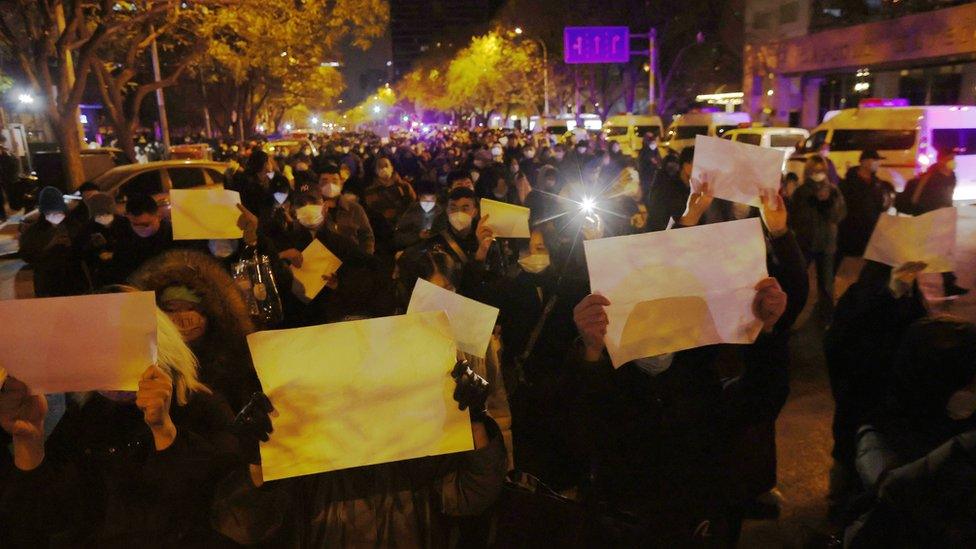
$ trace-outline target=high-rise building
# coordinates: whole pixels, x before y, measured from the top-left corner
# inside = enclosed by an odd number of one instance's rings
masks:
[[[456,48],[466,44],[470,36],[486,31],[492,18],[503,4],[505,0],[390,0],[390,29],[392,40],[392,57],[394,78],[398,78],[408,72],[415,62],[428,52],[436,48]]]

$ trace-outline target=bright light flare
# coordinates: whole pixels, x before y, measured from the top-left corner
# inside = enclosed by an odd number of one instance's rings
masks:
[[[34,98],[31,94],[27,93],[22,93],[18,95],[18,102],[25,104],[31,104],[34,102]]]
[[[593,213],[596,205],[595,200],[589,197],[584,197],[580,203],[580,209],[584,214],[589,215]]]

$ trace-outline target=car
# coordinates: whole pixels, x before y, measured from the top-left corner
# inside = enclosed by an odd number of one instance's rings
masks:
[[[188,189],[225,185],[230,164],[221,162],[201,160],[167,160],[116,167],[91,181],[101,190],[113,196],[118,204],[123,205],[127,196],[136,193],[151,195],[168,210],[168,193],[170,189]]]
[[[748,127],[729,130],[723,134],[722,138],[741,143],[776,149],[786,153],[784,160],[784,172],[786,168],[786,159],[794,154],[797,147],[809,136],[809,132],[803,128],[781,127]]]
[[[879,177],[891,182],[900,192],[907,181],[928,169],[936,159],[936,150],[942,146],[956,149],[956,170],[957,183],[953,199],[959,202],[976,202],[976,106],[860,106],[856,108],[842,110],[812,130],[802,146],[789,158],[787,170],[798,175],[802,173],[803,165],[810,156],[818,154],[823,144],[829,145],[828,156],[843,178],[848,169],[858,165],[860,154],[866,150],[876,150],[883,158],[878,173]]]

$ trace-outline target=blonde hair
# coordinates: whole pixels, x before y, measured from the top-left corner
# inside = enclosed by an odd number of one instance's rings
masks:
[[[198,379],[198,360],[183,340],[180,331],[165,313],[157,307],[156,311],[157,323],[157,365],[166,370],[173,380],[176,402],[182,406],[186,405],[191,393],[199,392],[210,394],[211,390]]]

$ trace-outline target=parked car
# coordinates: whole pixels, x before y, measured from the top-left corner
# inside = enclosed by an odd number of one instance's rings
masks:
[[[644,135],[650,133],[656,136],[661,136],[663,125],[661,118],[655,115],[644,115],[623,114],[610,116],[603,125],[603,131],[608,141],[617,141],[621,146],[621,151],[625,154],[636,157],[641,148]]]
[[[750,127],[725,131],[722,137],[733,141],[780,150],[785,153],[783,170],[786,171],[786,159],[793,155],[797,147],[809,136],[809,132],[803,128],[780,127]]]
[[[693,146],[697,135],[705,135],[715,137],[721,137],[727,131],[738,128],[745,124],[751,123],[750,114],[742,112],[694,112],[675,116],[667,132],[664,145],[679,155],[685,147]]]

